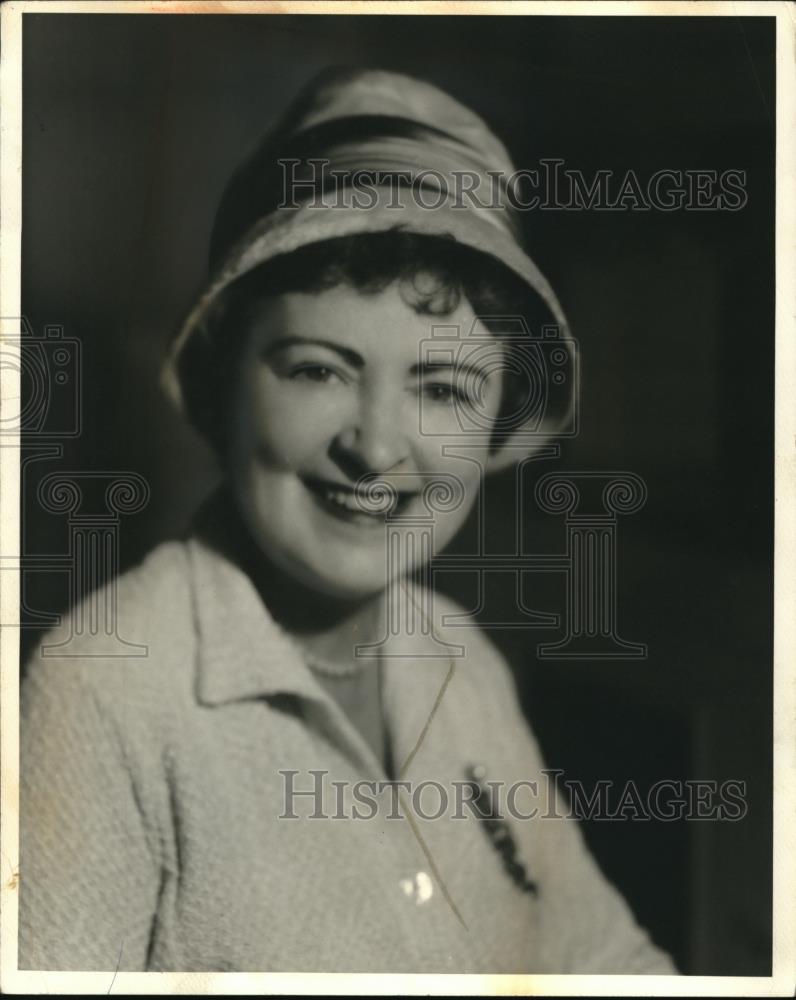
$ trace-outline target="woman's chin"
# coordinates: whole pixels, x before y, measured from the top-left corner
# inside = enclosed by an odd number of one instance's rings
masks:
[[[284,574],[289,580],[310,592],[323,597],[344,602],[353,602],[367,600],[376,596],[384,591],[388,583],[387,569],[383,553],[367,558],[367,553],[362,553],[360,559],[351,559],[351,552],[329,553],[327,558],[319,559],[317,553],[308,554],[282,551],[271,546],[263,550],[271,566]]]
[[[368,573],[358,573],[343,569],[333,570],[329,568],[301,567],[298,576],[299,581],[309,589],[328,598],[349,602],[365,601],[381,594],[387,587],[386,571],[379,574],[376,567],[371,566]],[[294,573],[299,568],[294,566]]]

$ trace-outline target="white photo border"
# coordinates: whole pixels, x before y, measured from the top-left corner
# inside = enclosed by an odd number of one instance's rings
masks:
[[[442,2],[438,0],[316,0],[217,2],[182,0],[12,0],[2,5],[2,61],[0,65],[0,316],[20,316],[22,103],[22,14],[115,14],[207,16],[237,14],[466,15],[702,17],[773,17],[776,21],[776,260],[774,742],[774,852],[772,976],[763,977],[528,975],[374,975],[370,974],[90,972],[20,971],[17,967],[19,756],[19,628],[0,628],[0,987],[5,993],[277,994],[534,995],[657,996],[793,996],[796,989],[796,613],[796,208],[796,17],[792,4],[776,2],[499,2]],[[0,451],[0,559],[20,551],[19,441],[11,438]],[[0,572],[0,610],[17,618],[21,582],[17,572]],[[19,372],[4,367],[0,371],[0,403],[20,397]]]

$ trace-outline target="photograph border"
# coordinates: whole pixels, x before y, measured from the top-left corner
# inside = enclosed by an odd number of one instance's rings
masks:
[[[773,2],[461,2],[398,0],[352,0],[213,2],[129,0],[70,2],[66,0],[11,0],[0,7],[2,58],[0,69],[0,318],[21,317],[22,18],[24,14],[112,14],[205,16],[239,14],[451,15],[705,17],[774,17],[776,21],[776,286],[774,652],[774,835],[772,976],[499,975],[296,973],[89,972],[21,971],[17,968],[17,915],[19,872],[19,627],[0,626],[0,988],[6,993],[283,994],[321,993],[505,995],[793,996],[796,988],[796,614],[796,388],[796,191],[796,17],[793,4]],[[12,435],[4,437],[0,460],[0,621],[18,620],[20,599],[20,440]],[[20,398],[19,372],[7,367],[0,368],[0,403]]]

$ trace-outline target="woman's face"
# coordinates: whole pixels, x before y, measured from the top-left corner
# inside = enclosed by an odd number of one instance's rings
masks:
[[[488,363],[479,369],[479,351],[435,352],[421,349],[435,325],[457,326],[460,338],[485,334],[464,296],[455,310],[442,318],[418,314],[405,302],[396,282],[380,293],[364,295],[346,285],[315,293],[291,292],[261,300],[252,312],[230,413],[228,467],[234,491],[251,533],[271,561],[314,590],[340,598],[361,598],[376,594],[433,553],[408,539],[387,555],[387,527],[405,536],[418,533],[418,518],[433,529],[433,552],[445,547],[465,520],[478,492],[482,472],[471,447],[469,459],[443,454],[443,445],[457,445],[464,455],[468,441],[462,432],[462,417],[472,407],[480,424],[499,413],[501,378],[495,354],[502,350],[498,337],[490,347]],[[354,488],[364,475],[375,490],[397,491],[397,501],[385,507]]]

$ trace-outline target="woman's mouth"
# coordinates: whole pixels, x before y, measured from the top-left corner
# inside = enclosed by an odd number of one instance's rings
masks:
[[[303,483],[316,502],[326,511],[344,521],[365,526],[383,526],[387,518],[400,514],[417,494],[413,492],[397,491],[388,484],[370,483],[364,490],[334,482],[311,477],[303,479]]]

